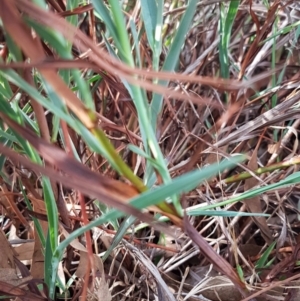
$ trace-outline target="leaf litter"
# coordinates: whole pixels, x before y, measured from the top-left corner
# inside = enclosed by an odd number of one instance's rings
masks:
[[[270,1],[268,6],[262,1],[248,1],[240,3],[232,29],[230,44],[230,79],[220,79],[218,20],[221,10],[228,5],[217,1],[200,1],[195,16],[194,24],[188,33],[181,55],[178,72],[171,73],[131,68],[111,57],[105,49],[105,43],[93,43],[98,39],[92,4],[67,11],[63,1],[47,1],[53,12],[41,10],[30,2],[21,0],[0,3],[1,17],[5,29],[30,61],[10,62],[1,48],[1,77],[7,69],[22,72],[35,67],[64,101],[68,109],[77,116],[89,130],[100,123],[115,147],[141,179],[145,170],[145,159],[132,152],[122,150],[130,143],[138,146],[141,140],[135,109],[122,83],[121,77],[152,92],[162,93],[166,99],[158,126],[160,145],[173,177],[222,159],[230,154],[243,153],[248,156],[248,163],[226,171],[181,197],[187,208],[200,204],[209,205],[256,187],[276,183],[299,170],[299,145],[298,141],[299,95],[297,84],[299,77],[299,49],[295,16],[299,15],[299,8],[294,1]],[[34,289],[30,282],[44,277],[44,254],[33,218],[38,219],[46,238],[48,223],[43,198],[40,192],[40,173],[50,177],[53,190],[57,189],[56,199],[62,198],[66,212],[60,211],[60,240],[64,239],[86,222],[83,213],[89,222],[104,213],[107,209],[92,202],[96,197],[152,226],[135,222],[105,262],[100,258],[110,246],[111,240],[99,238],[93,242],[93,256],[88,252],[88,236],[81,236],[70,244],[64,254],[60,272],[66,291],[60,290],[62,300],[71,293],[74,300],[85,293],[89,300],[253,300],[297,300],[299,281],[298,263],[299,259],[299,184],[269,191],[221,209],[267,214],[271,217],[220,217],[209,216],[183,217],[183,228],[171,228],[170,224],[154,223],[152,210],[141,212],[127,205],[127,201],[139,193],[135,188],[115,173],[106,160],[91,149],[77,133],[66,127],[66,133],[70,135],[70,149],[75,147],[85,165],[78,162],[65,151],[68,147],[50,144],[52,121],[38,102],[31,99],[41,133],[41,139],[26,125],[20,126],[1,110],[2,121],[31,144],[43,159],[46,167],[36,166],[29,160],[5,146],[0,145],[1,153],[8,156],[2,172],[11,181],[2,180],[0,205],[3,211],[1,238],[0,292],[24,300],[39,300],[47,298],[46,290]],[[79,68],[83,77],[87,69],[102,76],[101,85],[93,87],[99,120],[92,123],[81,100],[61,79],[56,69]],[[18,12],[44,26],[60,31],[72,44],[76,60],[60,59],[46,42],[32,35]],[[172,21],[166,30],[166,35],[171,37],[185,8],[171,9],[165,11]],[[62,16],[79,15],[88,13],[82,22],[91,29],[87,33],[68,24]],[[260,269],[254,267],[272,241],[279,242],[270,257],[271,264]],[[24,209],[25,203],[19,186],[12,179],[23,179],[33,211]],[[116,220],[103,225],[100,230],[105,233],[115,233],[120,221]],[[9,242],[5,235],[13,229],[13,222],[17,227],[19,245]],[[172,80],[168,89],[152,83],[155,78]],[[89,195],[83,208],[79,200],[79,192]],[[26,94],[22,89],[18,91],[25,98],[19,102],[22,109],[26,106]],[[21,274],[21,266],[15,263],[17,257],[26,265]],[[144,53],[151,53],[149,46],[141,41]],[[17,83],[8,77],[12,91]],[[237,265],[241,266],[244,275],[237,274]],[[163,237],[168,243],[168,250],[163,247]],[[62,185],[61,190],[56,187],[55,179]],[[239,178],[245,171],[249,178]],[[159,231],[165,233],[165,237],[159,236]],[[128,13],[134,13],[134,5]],[[36,84],[30,75],[32,85]]]

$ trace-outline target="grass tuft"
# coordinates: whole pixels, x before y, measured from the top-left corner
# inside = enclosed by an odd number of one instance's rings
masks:
[[[263,299],[284,298],[298,293],[299,209],[299,98],[299,5],[294,1],[182,1],[178,0],[136,1],[51,1],[1,0],[0,5],[0,187],[1,224],[0,239],[3,257],[0,263],[2,274],[0,292],[6,299],[22,295],[26,299],[73,300],[163,300],[195,300],[200,294],[209,300],[249,300],[264,293]]]

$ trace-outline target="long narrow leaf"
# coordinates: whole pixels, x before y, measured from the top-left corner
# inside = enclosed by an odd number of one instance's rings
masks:
[[[194,17],[194,12],[195,14],[197,3],[198,5],[198,0],[190,0],[185,12],[181,20],[177,31],[162,68],[162,70],[167,71],[174,71],[179,59],[179,56],[181,49],[183,46],[186,35],[190,28],[191,23]],[[155,132],[156,130],[157,119],[162,109],[163,103],[163,96],[158,94],[154,94],[151,104],[151,124]],[[167,86],[170,81],[159,81],[159,85]]]

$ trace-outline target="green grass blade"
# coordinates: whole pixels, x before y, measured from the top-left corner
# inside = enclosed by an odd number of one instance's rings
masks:
[[[156,22],[154,39],[153,58],[153,69],[157,71],[159,70],[160,56],[162,51],[162,47],[163,39],[162,41],[163,36],[162,32],[163,28],[163,19],[164,1],[162,0],[157,0],[157,5]],[[156,79],[154,82],[156,83]]]
[[[268,261],[268,259],[276,244],[276,241],[275,241],[273,242],[272,242],[264,252],[263,254],[257,262],[255,266],[257,268],[266,268],[266,265]]]
[[[216,216],[227,217],[246,216],[254,216],[267,217],[271,216],[269,214],[257,213],[238,212],[234,211],[216,210],[204,210],[201,209],[197,210],[190,210],[192,211],[187,210],[187,215],[192,216]]]
[[[44,249],[46,246],[46,239],[43,232],[41,225],[38,219],[34,217],[32,217],[32,219],[40,240],[43,247]],[[32,211],[33,211],[33,209],[29,200],[23,188],[23,185],[21,179],[19,179],[19,184],[21,191],[22,194],[24,198],[24,200],[26,204],[28,209]]]
[[[245,199],[253,197],[261,194],[265,192],[270,191],[274,189],[278,189],[293,185],[299,183],[300,183],[300,172],[296,172],[285,179],[280,181],[280,182],[269,185],[263,187],[252,189],[243,193],[242,194],[238,196],[225,201],[220,202],[216,204],[213,204],[201,207],[201,210],[206,210],[213,209],[217,207],[224,206],[235,203],[236,202],[245,200]],[[192,215],[194,210],[199,210],[198,208],[189,211]]]
[[[67,122],[73,129],[78,130],[75,120],[67,113],[66,112],[65,107],[59,99],[60,98],[57,98],[58,102],[56,103],[49,102],[49,100],[47,99],[38,92],[34,87],[29,84],[14,71],[12,70],[7,70],[4,72],[0,70],[0,73],[11,82],[19,87],[42,105],[48,110],[49,110],[54,114]],[[50,89],[49,93],[53,93]],[[14,117],[9,116],[12,118]]]
[[[51,242],[50,240],[49,229],[46,240],[45,253],[45,262],[44,260],[45,268],[45,282],[48,286],[49,287],[55,287],[56,281],[56,276],[53,281],[51,276],[52,274],[52,269],[53,253],[51,249]]]
[[[197,3],[198,5],[198,0],[190,0],[185,12],[181,20],[177,31],[164,63],[161,70],[168,71],[174,71],[179,59],[180,52],[182,47],[183,47],[186,35],[190,29],[191,24],[195,14]],[[150,107],[151,111],[151,124],[154,131],[156,132],[157,122],[158,117],[162,109],[163,103],[163,96],[155,93],[152,100]],[[170,81],[159,81],[159,84],[163,86],[167,86]]]
[[[143,20],[145,29],[147,36],[148,41],[152,51],[154,51],[155,37],[156,27],[162,24],[157,24],[157,14],[158,10],[157,5],[157,1],[153,0],[148,0],[150,1],[141,1],[141,13]]]
[[[43,195],[45,202],[49,226],[49,237],[51,248],[52,249],[47,251],[51,252],[57,248],[58,238],[58,213],[54,196],[50,182],[48,178],[42,176],[42,181]],[[19,108],[17,103],[12,102],[10,105],[0,94],[0,111],[8,116],[13,120],[17,122],[23,126],[26,122],[26,118],[24,121],[24,114]],[[43,165],[41,158],[31,146],[28,141],[23,139],[19,134],[11,130],[11,132],[15,137],[16,141],[16,145],[19,149],[18,152],[23,152],[34,162],[40,165]],[[45,243],[43,238],[41,234],[41,238],[42,244]],[[30,124],[35,126],[31,121]],[[23,109],[26,110],[26,105]]]
[[[229,78],[229,57],[228,53],[229,49],[229,45],[233,23],[235,19],[238,10],[239,2],[240,1],[230,1],[229,4],[227,11],[225,11],[225,3],[220,3],[221,7],[221,16],[219,20],[220,33],[219,56],[221,68],[221,76],[224,78]]]
[[[139,123],[145,151],[148,155],[153,157],[156,162],[157,171],[159,172],[164,182],[167,183],[171,181],[170,175],[153,130],[149,125],[150,123],[150,115],[147,101],[144,91],[138,87],[133,85],[127,85],[124,83],[128,90],[133,100],[137,110]],[[120,3],[115,1],[109,1],[110,4],[115,33],[114,34],[115,41],[118,51],[123,55],[120,55],[121,59],[130,66],[134,67],[134,61],[132,56],[130,43],[123,16]],[[182,213],[182,209],[179,200],[175,196],[172,197],[175,208],[180,216]],[[144,179],[146,186],[153,172],[149,172],[149,165],[147,165],[146,175],[150,177]],[[94,0],[95,8],[101,16],[104,14],[97,6],[100,2]],[[112,24],[108,25],[112,27]]]
[[[46,207],[49,226],[49,235],[50,239],[51,247],[53,251],[56,249],[58,242],[58,212],[56,203],[53,191],[49,179],[45,177],[42,178],[43,191],[44,199]]]
[[[130,227],[135,223],[137,219],[133,216],[129,216],[123,221],[114,237],[112,242],[111,244],[103,256],[102,259],[104,261],[108,258],[111,253],[117,246],[123,238],[127,231],[129,227]]]
[[[120,1],[108,0],[110,6],[113,22],[116,29],[115,33],[116,35],[114,42],[120,44],[118,45],[118,49],[124,62],[126,62],[129,66],[134,67],[134,63],[133,58],[131,54],[131,47],[125,22],[123,13],[121,7]]]
[[[114,41],[116,44],[117,48],[121,51],[122,47],[120,43],[119,44],[117,29],[116,30],[116,25],[109,11],[106,6],[102,0],[92,0],[93,7],[94,7],[97,14],[98,14],[105,24],[107,29],[108,29],[109,33],[112,37]]]
[[[132,35],[134,43],[134,46],[133,44],[136,53],[136,57],[135,62],[136,60],[136,65],[140,68],[142,68],[142,63],[140,50],[139,45],[139,36],[137,31],[136,30],[135,24],[133,19],[131,17],[129,21],[130,27],[130,28]]]
[[[23,58],[22,51],[20,49],[14,42],[11,38],[9,34],[7,34],[6,37],[7,47],[8,45],[10,55],[13,59],[15,61],[19,61],[19,62],[23,60]]]
[[[63,59],[73,59],[73,56],[71,52],[72,44],[67,42],[62,35],[56,32],[42,26],[34,21],[30,20],[31,19],[26,19],[27,23],[39,34],[39,36],[49,43],[51,45],[53,45],[53,47]],[[60,73],[66,84],[69,86],[71,80],[73,80],[75,84],[75,88],[79,93],[79,97],[88,108],[95,111],[95,105],[88,85],[85,80],[81,75],[80,71],[76,69],[72,69],[70,70],[61,70]]]
[[[155,189],[147,191],[132,199],[129,204],[140,210],[149,206],[158,204],[163,200],[169,197],[175,193],[178,194],[190,191],[202,182],[210,178],[225,169],[233,167],[235,164],[240,162],[246,158],[243,156],[236,156],[227,160],[211,165],[200,170],[193,171],[189,173],[176,178],[170,183],[162,185]],[[53,257],[52,266],[53,267],[52,282],[56,279],[57,269],[65,248],[69,245],[72,240],[88,231],[94,227],[96,227],[111,220],[124,216],[124,213],[116,210],[113,210],[75,231],[59,245],[56,250]],[[54,296],[54,285],[49,290],[51,299]]]

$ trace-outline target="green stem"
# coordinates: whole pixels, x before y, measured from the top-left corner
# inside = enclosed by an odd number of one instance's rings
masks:
[[[299,165],[300,163],[300,157],[295,157],[285,162],[283,162],[277,163],[269,166],[258,168],[252,172],[256,175],[260,175],[264,173],[271,172],[278,169],[282,169],[295,165]],[[248,172],[245,172],[238,174],[225,179],[223,181],[224,184],[228,184],[248,179],[252,177],[252,174]]]

